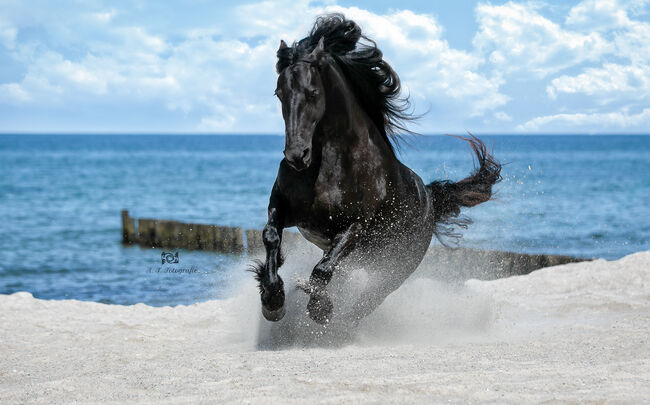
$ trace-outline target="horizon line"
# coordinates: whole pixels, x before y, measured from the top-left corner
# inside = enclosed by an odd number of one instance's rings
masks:
[[[279,133],[273,133],[251,132],[252,133],[238,132],[233,133],[225,132],[119,132],[111,132],[107,131],[97,132],[90,132],[72,131],[68,132],[58,131],[49,132],[33,131],[0,131],[0,136],[20,135],[31,136],[41,136],[45,135],[70,136],[274,136],[283,137],[286,135]],[[472,132],[473,135],[488,136],[649,136],[650,132],[607,132],[599,133],[577,132],[550,132],[546,133],[542,132],[485,132],[481,133],[477,132]],[[458,135],[451,131],[416,134],[403,134],[406,136],[443,136]],[[463,130],[462,135],[470,132]]]

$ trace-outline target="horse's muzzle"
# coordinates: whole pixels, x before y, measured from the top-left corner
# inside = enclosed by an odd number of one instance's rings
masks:
[[[294,169],[297,171],[301,171],[307,168],[311,163],[311,159],[312,155],[311,152],[311,148],[307,148],[297,152],[293,150],[289,151],[285,150],[284,153],[286,162]]]

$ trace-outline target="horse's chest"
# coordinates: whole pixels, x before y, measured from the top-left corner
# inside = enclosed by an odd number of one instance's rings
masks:
[[[321,173],[315,184],[311,209],[312,213],[318,213],[322,216],[329,217],[355,217],[364,216],[373,210],[368,203],[368,197],[372,190],[364,189],[364,182],[359,179],[354,173],[341,171],[340,168],[335,168],[333,171]],[[376,201],[373,197],[372,201]]]
[[[337,164],[320,171],[314,185],[314,208],[319,208],[326,207],[329,209],[342,209],[345,204],[345,200],[349,198],[350,194],[356,192],[354,184],[350,185],[348,179],[346,179],[346,174],[342,165]]]
[[[370,211],[387,196],[387,184],[385,173],[379,161],[366,153],[346,155],[341,154],[334,148],[324,146],[322,164],[314,185],[314,209],[325,208],[343,213],[353,214]]]

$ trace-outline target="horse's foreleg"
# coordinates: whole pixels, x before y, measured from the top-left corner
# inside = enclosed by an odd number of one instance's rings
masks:
[[[274,188],[270,200],[268,212],[268,221],[263,231],[262,237],[266,252],[265,263],[259,263],[255,270],[260,289],[263,315],[267,320],[276,321],[282,319],[285,313],[284,304],[285,297],[284,290],[283,281],[278,273],[278,269],[282,264],[281,244],[283,224],[282,208],[280,204],[280,200],[276,189]]]
[[[362,228],[361,224],[355,223],[346,230],[335,237],[331,249],[325,253],[323,257],[314,268],[310,276],[309,285],[305,290],[310,294],[310,299],[307,307],[310,318],[318,323],[323,324],[329,321],[333,309],[333,305],[327,293],[326,286],[330,281],[337,266],[352,250],[361,234]]]

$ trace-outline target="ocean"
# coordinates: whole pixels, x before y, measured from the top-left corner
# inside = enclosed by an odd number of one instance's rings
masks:
[[[155,306],[186,304],[227,297],[233,286],[251,274],[244,271],[249,258],[215,253],[178,250],[181,267],[197,269],[189,273],[158,273],[162,250],[121,245],[121,209],[128,209],[134,218],[146,217],[262,229],[265,223],[268,198],[282,154],[284,140],[281,136],[241,135],[0,135],[0,294],[27,291],[42,299],[74,299],[116,304],[144,303]],[[524,136],[480,136],[503,164],[503,181],[495,187],[495,200],[465,211],[474,221],[460,244],[465,247],[532,253],[564,254],[588,258],[616,259],[633,252],[650,250],[650,136],[588,136],[584,135]],[[400,158],[427,182],[436,179],[460,180],[473,169],[472,155],[466,144],[455,138],[440,136],[420,136],[401,147]]]

